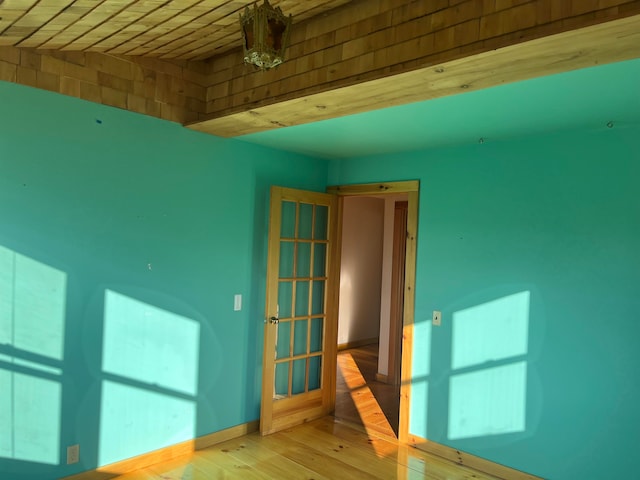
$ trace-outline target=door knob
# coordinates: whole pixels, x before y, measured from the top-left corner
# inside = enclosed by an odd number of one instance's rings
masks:
[[[271,316],[273,317],[270,317],[270,323],[274,324],[278,324],[279,322],[279,318],[275,316]]]

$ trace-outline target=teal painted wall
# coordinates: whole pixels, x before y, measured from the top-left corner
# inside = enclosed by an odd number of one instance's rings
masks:
[[[410,433],[549,479],[587,479],[624,478],[637,469],[636,448],[640,441],[640,376],[640,356],[637,345],[640,329],[640,203],[637,192],[640,175],[640,126],[631,124],[622,127],[565,133],[404,154],[378,156],[332,162],[329,179],[331,184],[417,179],[421,182],[419,220],[416,301],[416,324]],[[431,327],[429,321],[433,310],[442,310],[443,326]]]
[[[269,185],[274,184],[323,191],[327,177],[327,162],[192,132],[178,125],[0,81],[0,404],[0,477],[16,480],[57,478],[259,418],[259,413]],[[81,464],[66,466],[65,446],[80,443]],[[243,294],[243,311],[233,312],[233,294]]]
[[[640,206],[636,194],[640,166],[639,125],[621,122],[614,127],[409,153],[330,162],[322,161],[195,133],[170,123],[16,85],[0,83],[0,429],[0,477],[21,480],[56,478],[258,418],[259,409],[268,189],[271,183],[322,191],[327,184],[412,179],[421,180],[411,433],[550,479],[595,479],[627,476],[634,466],[640,416],[638,410],[640,357],[634,343],[640,331]],[[81,444],[81,464],[66,467],[63,453],[67,445]],[[434,309],[443,311],[443,327],[431,328],[428,321]],[[233,294],[244,295],[243,311],[232,312]]]

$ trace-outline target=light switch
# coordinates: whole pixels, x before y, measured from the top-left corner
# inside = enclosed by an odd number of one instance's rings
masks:
[[[440,326],[442,317],[441,311],[433,311],[433,313],[432,322],[433,326]]]
[[[242,296],[241,294],[237,294],[235,295],[234,296],[234,311],[240,311],[242,308]]]

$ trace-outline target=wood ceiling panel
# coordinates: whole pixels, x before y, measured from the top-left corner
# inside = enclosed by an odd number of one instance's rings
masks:
[[[173,50],[173,45],[183,39],[192,37],[199,38],[208,36],[210,27],[215,27],[215,23],[231,13],[236,13],[239,9],[236,2],[224,2],[226,3],[214,8],[203,14],[198,15],[193,13],[187,13],[191,15],[189,20],[195,24],[186,28],[168,28],[165,24],[166,31],[162,32],[161,35],[146,43],[141,48],[128,52],[126,54],[139,55],[160,56]],[[240,45],[239,25],[237,31],[238,34],[236,46]],[[169,55],[168,58],[189,58],[176,55]]]
[[[112,54],[157,57],[168,59],[201,59],[224,53],[242,45],[237,15],[252,1],[210,0],[0,0],[0,46],[12,46],[51,50],[78,51],[93,51]],[[293,14],[295,24],[350,2],[352,0],[272,0],[271,4],[276,7],[280,6],[286,14]]]
[[[116,48],[119,53],[140,55],[146,53],[146,51],[140,51],[134,54],[131,46],[139,47],[157,39],[168,33],[176,32],[185,27],[193,17],[190,13],[192,6],[198,2],[194,0],[186,2],[173,2],[158,9],[154,10],[152,14],[148,15],[145,23],[148,28],[132,38],[123,42],[118,40],[116,35],[111,37],[105,36],[106,38],[101,42],[109,42],[115,40],[117,43],[112,53],[116,53]],[[110,51],[108,48],[103,50]]]

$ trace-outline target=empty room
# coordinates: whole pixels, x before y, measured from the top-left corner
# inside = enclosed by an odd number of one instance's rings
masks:
[[[640,331],[640,0],[259,0],[0,0],[0,480],[97,480],[431,478],[596,480],[634,477],[640,433],[640,354],[636,345]]]

